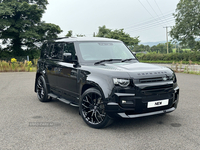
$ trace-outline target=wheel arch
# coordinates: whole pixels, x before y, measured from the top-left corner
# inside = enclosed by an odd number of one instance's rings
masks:
[[[104,93],[102,89],[97,83],[93,82],[89,82],[85,83],[82,87],[81,92],[81,96],[87,89],[91,88],[95,88],[100,91],[100,92],[102,95],[104,99],[105,97]]]
[[[41,73],[37,72],[36,74],[35,83],[34,92],[38,92],[36,90],[37,81],[39,76],[42,75]]]
[[[35,82],[35,86],[34,90],[36,93],[36,89],[37,81],[40,75],[41,77],[41,74],[44,78],[47,84],[48,82],[48,81],[45,74],[43,72],[39,72],[39,70],[36,74]],[[50,90],[50,88],[48,84],[46,85],[47,87],[48,93]]]
[[[105,82],[99,82],[93,81],[89,80],[91,81],[86,81],[85,83],[81,88],[80,93],[80,97],[87,89],[91,88],[95,88],[99,90],[102,95],[104,99],[109,98],[109,96],[111,93],[113,91],[108,89],[113,89],[109,87],[112,86]]]

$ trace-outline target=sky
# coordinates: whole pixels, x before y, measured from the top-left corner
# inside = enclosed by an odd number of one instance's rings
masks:
[[[99,26],[103,26],[104,25],[108,28],[113,30],[118,29],[122,29],[132,37],[139,37],[140,43],[151,42],[166,41],[166,26],[169,32],[171,27],[175,25],[175,20],[172,14],[175,13],[176,7],[179,1],[180,0],[48,0],[49,4],[47,5],[47,9],[44,14],[42,20],[48,23],[53,23],[60,26],[63,31],[59,36],[62,37],[66,35],[69,30],[73,30],[73,36],[76,36],[78,34],[82,34],[88,37],[92,37],[94,32],[97,34]],[[172,39],[168,35],[169,40]]]

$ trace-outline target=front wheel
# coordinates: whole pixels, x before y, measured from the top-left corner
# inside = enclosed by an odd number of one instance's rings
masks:
[[[81,100],[79,110],[81,115],[83,119],[86,123],[88,125],[93,128],[97,128],[97,129],[105,127],[111,124],[114,121],[106,114],[105,109],[105,105],[103,102],[103,98],[100,92],[100,91],[95,88],[90,88],[84,92],[81,97]]]

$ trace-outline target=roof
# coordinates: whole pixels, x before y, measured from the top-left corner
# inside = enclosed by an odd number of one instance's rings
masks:
[[[79,42],[89,41],[93,42],[91,41],[106,42],[119,42],[120,40],[106,38],[98,37],[68,37],[64,38],[61,39],[55,40],[57,42],[74,42],[76,41]]]

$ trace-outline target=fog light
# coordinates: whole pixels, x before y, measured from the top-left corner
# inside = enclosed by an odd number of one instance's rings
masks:
[[[125,108],[133,108],[135,105],[135,101],[133,97],[120,97],[119,101],[120,99],[120,105]]]

